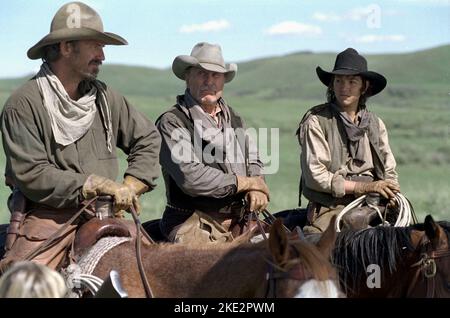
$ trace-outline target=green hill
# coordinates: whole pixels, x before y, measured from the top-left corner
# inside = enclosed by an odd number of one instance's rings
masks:
[[[318,80],[315,71],[316,66],[320,66],[326,70],[331,70],[334,62],[335,53],[323,53],[317,54],[306,52],[239,63],[238,75],[226,88],[228,96],[250,97],[276,99],[309,99],[322,98],[325,90]],[[385,97],[402,95],[401,92],[417,95],[425,90],[433,94],[445,91],[450,81],[450,45],[448,45],[412,53],[404,54],[391,54],[367,55],[370,69],[377,71],[385,75],[388,80],[388,88]],[[176,78],[170,69],[159,70],[154,68],[105,64],[102,68],[99,78],[126,95],[167,98],[179,93],[184,88],[184,83]],[[23,78],[0,80],[0,92],[9,92],[31,76]]]

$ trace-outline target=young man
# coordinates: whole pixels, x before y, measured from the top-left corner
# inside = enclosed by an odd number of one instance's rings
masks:
[[[354,49],[349,48],[337,55],[333,72],[327,72],[318,67],[316,71],[320,80],[327,88],[327,103],[313,107],[305,115],[300,124],[298,135],[301,148],[301,166],[302,170],[301,193],[309,200],[308,209],[308,224],[304,229],[305,233],[320,233],[326,229],[331,217],[337,214],[358,196],[365,194],[373,194],[367,197],[372,204],[385,208],[380,199],[390,199],[393,205],[395,193],[400,191],[396,169],[396,163],[389,145],[387,131],[383,121],[367,110],[366,103],[368,97],[378,94],[385,88],[387,82],[383,75],[367,70],[367,60]],[[349,214],[344,221],[352,228],[365,228],[374,216],[374,210],[364,207]]]
[[[223,98],[224,85],[234,78],[238,67],[234,64],[225,65],[220,46],[207,43],[198,43],[193,49],[190,56],[182,55],[175,58],[172,68],[175,75],[186,82],[185,94],[177,97],[177,104],[161,116],[157,123],[162,139],[160,161],[166,185],[167,205],[161,221],[161,230],[168,239],[175,242],[184,242],[193,240],[206,242],[231,240],[230,231],[243,216],[244,212],[243,198],[249,202],[249,211],[260,211],[267,207],[269,199],[269,191],[262,176],[263,165],[259,158],[256,147],[251,138],[245,134],[243,121]]]
[[[83,202],[98,195],[113,195],[115,211],[126,210],[133,206],[139,211],[138,196],[153,189],[159,172],[158,157],[160,145],[160,136],[153,123],[129,104],[126,99],[95,78],[105,57],[103,50],[104,45],[126,45],[126,41],[118,35],[104,32],[101,18],[91,7],[79,2],[71,2],[61,7],[53,18],[50,33],[28,51],[28,58],[44,60],[38,74],[12,94],[5,104],[1,117],[1,127],[4,151],[7,159],[5,175],[7,184],[15,190],[9,205],[14,212],[8,233],[7,252],[1,263],[3,269],[12,262],[22,259],[64,226],[81,207]],[[33,261],[55,268],[59,266],[72,242],[78,225],[91,215],[85,213],[66,227],[50,247],[34,257]],[[128,155],[128,166],[123,184],[115,182],[118,173],[117,146]],[[18,193],[26,197],[26,205],[17,201]]]

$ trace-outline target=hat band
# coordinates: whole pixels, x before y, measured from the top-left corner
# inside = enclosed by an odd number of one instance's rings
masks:
[[[339,67],[338,69],[334,69],[333,71],[340,70],[350,70],[360,72],[366,72],[363,70],[357,69],[349,67]]]

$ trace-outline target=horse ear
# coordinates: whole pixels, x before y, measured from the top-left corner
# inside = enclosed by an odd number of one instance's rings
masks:
[[[285,231],[283,227],[282,220],[278,218],[273,223],[270,230],[269,239],[269,249],[274,259],[277,264],[282,264],[287,260],[288,256],[288,239]]]
[[[327,259],[330,258],[332,250],[334,247],[337,234],[336,231],[335,225],[336,219],[336,215],[334,215],[331,219],[329,224],[327,228],[316,245],[319,250]]]
[[[427,215],[425,218],[424,226],[425,230],[425,233],[429,239],[434,249],[435,249],[446,243],[446,235],[443,229],[436,223],[431,215]]]

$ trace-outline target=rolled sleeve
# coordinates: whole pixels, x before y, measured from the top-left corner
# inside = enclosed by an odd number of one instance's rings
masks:
[[[330,193],[337,196],[342,196],[345,194],[344,185],[344,177],[342,176],[342,172],[332,173],[327,168],[331,162],[331,156],[329,147],[319,123],[318,119],[315,115],[311,115],[302,126],[299,136],[302,150],[301,155],[302,173],[306,186],[314,191]]]

